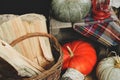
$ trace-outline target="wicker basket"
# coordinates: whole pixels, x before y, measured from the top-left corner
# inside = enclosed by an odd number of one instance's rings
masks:
[[[63,58],[61,47],[56,38],[53,36],[49,34],[45,33],[36,32],[34,33],[29,33],[18,38],[9,44],[12,46],[14,46],[18,43],[22,41],[31,37],[35,37],[39,36],[48,37],[50,39],[50,43],[52,48],[52,52],[55,59],[55,64],[47,70],[43,71],[42,73],[32,77],[28,78],[23,78],[17,79],[19,78],[12,79],[14,78],[8,78],[11,80],[11,79],[14,80],[59,80],[61,72],[62,60],[62,56]],[[54,50],[54,54],[53,52]]]

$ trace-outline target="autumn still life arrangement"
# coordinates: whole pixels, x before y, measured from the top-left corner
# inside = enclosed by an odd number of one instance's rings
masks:
[[[119,65],[119,58],[118,56],[120,52],[119,50],[120,48],[115,46],[120,46],[120,22],[118,18],[114,12],[112,7],[120,8],[119,2],[120,2],[119,0],[83,0],[65,0],[61,1],[57,0],[52,0],[52,9],[51,14],[52,12],[52,18],[56,19],[56,21],[61,21],[64,25],[66,22],[66,24],[70,22],[72,24],[71,27],[75,32],[79,33],[78,35],[82,35],[82,36],[86,37],[87,41],[82,41],[84,40],[80,38],[80,39],[69,41],[63,44],[62,48],[63,52],[63,65],[62,69],[66,71],[62,74],[62,79],[60,80],[95,80],[116,80],[120,75],[116,75],[119,73],[117,73],[113,70],[114,68],[118,70],[119,70],[118,63]],[[95,42],[97,42],[105,46],[106,50],[105,51],[101,50],[102,51],[97,52],[98,48],[96,50],[94,46],[94,45],[91,44]],[[96,75],[96,78],[91,78],[89,79],[85,77],[90,74],[94,69],[94,75]],[[102,57],[102,59],[100,59],[98,55],[102,55],[100,54],[104,54],[104,57]],[[109,62],[111,61],[106,61],[110,59],[108,58],[113,59],[112,63]],[[88,43],[89,41],[90,39],[92,43]],[[71,36],[73,35],[68,35],[64,37]],[[115,53],[116,55],[114,56],[110,56],[114,54]],[[75,36],[73,37],[77,37],[79,36]],[[104,58],[106,59],[102,60],[103,58]],[[112,73],[112,71],[114,72],[116,73]],[[118,65],[117,66],[117,67],[114,66]],[[114,76],[114,77],[112,76],[113,74]],[[115,49],[112,48],[114,47]],[[118,5],[117,3],[118,1]],[[109,58],[108,56],[109,54]],[[116,58],[117,56],[117,60]]]
[[[118,80],[120,77],[119,72],[120,74],[120,59],[119,55],[120,51],[120,22],[114,11],[112,7],[120,7],[119,0],[87,0],[52,0],[51,3],[50,17],[54,18],[57,21],[63,22],[64,24],[68,23],[72,23],[71,29],[79,35],[82,35],[86,40],[80,38],[78,39],[74,39],[70,41],[65,41],[62,43],[58,41],[60,40],[53,35],[55,34],[50,34],[48,29],[48,25],[46,24],[46,20],[45,16],[41,14],[31,13],[26,14],[22,15],[6,14],[1,14],[0,17],[0,73],[0,79],[5,80],[61,80]],[[86,78],[93,72],[94,78]],[[96,48],[93,43],[99,47]],[[100,59],[101,55],[105,56]],[[103,50],[98,49],[102,47]],[[118,4],[114,3],[118,2]],[[58,25],[60,24],[55,24]]]

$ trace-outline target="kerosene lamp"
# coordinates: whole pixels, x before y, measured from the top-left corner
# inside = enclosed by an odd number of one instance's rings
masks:
[[[102,18],[102,20],[107,18],[110,17],[110,10],[109,3],[110,5],[110,0],[92,0],[92,12],[93,18],[97,20],[101,20]]]

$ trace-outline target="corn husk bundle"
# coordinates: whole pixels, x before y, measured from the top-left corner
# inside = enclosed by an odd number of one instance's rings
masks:
[[[9,63],[17,70],[19,75],[24,76],[32,76],[36,74],[39,74],[46,69],[44,68],[54,62],[54,59],[51,50],[49,39],[46,37],[34,37],[27,39],[24,40],[20,42],[14,46],[9,45],[12,41],[20,37],[21,36],[26,35],[28,33],[40,32],[47,33],[46,20],[44,16],[43,15],[31,13],[32,14],[25,14],[20,16],[16,15],[0,15],[0,20],[1,18],[0,25],[0,37],[1,41],[0,46],[0,57],[1,57]],[[6,45],[3,45],[4,44]]]

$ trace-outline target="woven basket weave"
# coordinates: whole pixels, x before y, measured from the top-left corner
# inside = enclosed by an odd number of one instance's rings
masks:
[[[31,37],[38,37],[36,36],[48,37],[49,38],[51,43],[53,47],[52,46],[52,51],[54,51],[53,57],[54,56],[56,62],[55,63],[50,69],[46,70],[43,72],[41,73],[43,74],[39,74],[35,76],[28,78],[22,78],[22,80],[59,80],[61,71],[62,61],[62,56],[63,58],[61,47],[59,43],[55,37],[49,34],[45,33],[36,32],[34,33],[29,33],[18,38],[9,44],[12,46],[16,46],[15,45],[23,40],[27,39]]]

